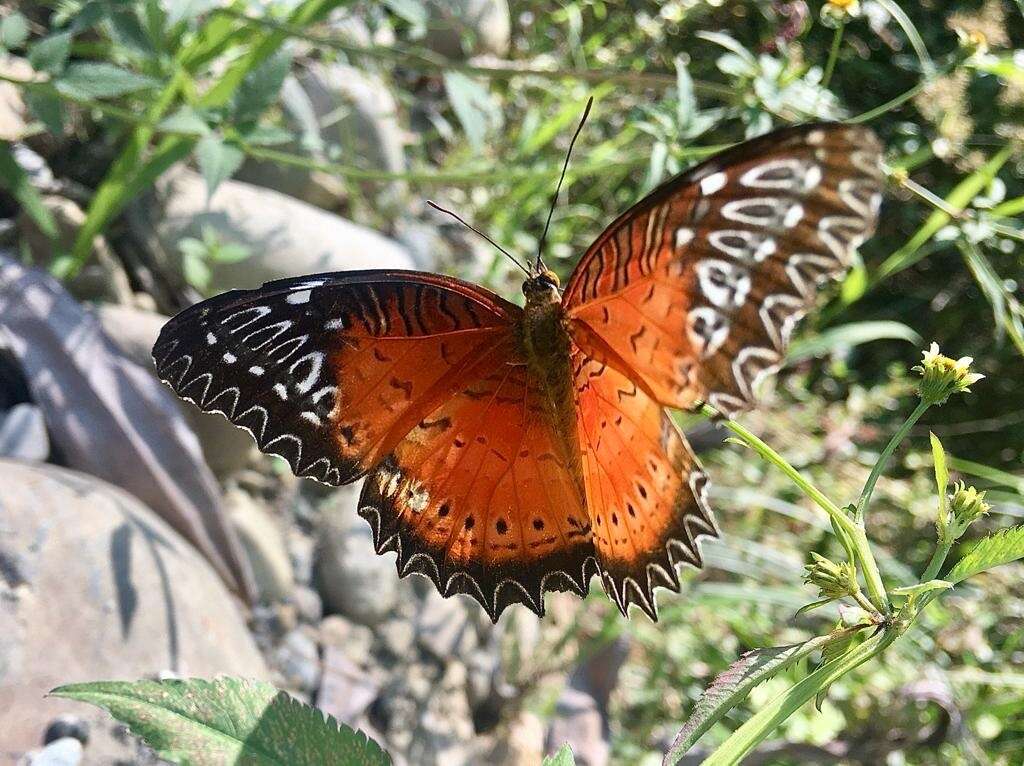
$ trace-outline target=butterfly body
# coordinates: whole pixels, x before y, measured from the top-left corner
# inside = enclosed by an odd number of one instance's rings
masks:
[[[262,450],[285,457],[296,474],[338,485],[365,478],[357,510],[370,524],[377,553],[395,551],[399,575],[426,575],[443,595],[467,593],[495,620],[510,604],[521,603],[541,615],[548,589],[585,594],[595,573],[623,614],[632,603],[656,619],[655,588],[680,589],[677,564],[702,565],[699,538],[718,534],[706,502],[707,478],[666,408],[693,408],[706,401],[727,415],[752,407],[755,383],[782,365],[791,329],[815,299],[818,282],[843,273],[857,247],[874,229],[881,197],[880,145],[865,128],[821,123],[784,129],[738,145],[668,181],[614,221],[584,254],[563,290],[538,260],[524,284],[524,307],[474,284],[429,273],[384,270],[315,275],[269,283],[257,290],[231,292],[190,307],[167,323],[153,351],[158,372],[179,395],[250,430]]]

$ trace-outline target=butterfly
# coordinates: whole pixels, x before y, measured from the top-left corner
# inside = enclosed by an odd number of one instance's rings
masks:
[[[595,573],[624,616],[632,603],[656,621],[655,587],[679,591],[678,564],[703,565],[698,540],[718,534],[707,500],[708,480],[669,411],[709,404],[726,416],[751,407],[757,381],[781,366],[793,326],[814,301],[820,282],[844,273],[858,245],[873,233],[881,200],[880,144],[865,127],[823,123],[786,128],[739,144],[669,180],[613,221],[586,251],[563,288],[538,255],[526,271],[523,307],[459,278],[412,271],[376,270],[330,273],[269,282],[259,289],[228,292],[190,307],[166,323],[152,352],[159,375],[178,395],[249,430],[262,451],[283,456],[295,473],[337,486],[364,478],[357,512],[371,524],[376,552],[396,551],[398,575],[425,574],[443,596],[464,592],[477,600],[494,622],[508,605],[520,603],[543,616],[545,591],[566,590],[584,596]]]

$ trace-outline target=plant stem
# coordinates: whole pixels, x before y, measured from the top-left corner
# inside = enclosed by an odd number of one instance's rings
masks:
[[[838,57],[845,28],[845,21],[841,21],[838,25],[835,30],[829,55],[823,75],[821,85],[821,89],[827,89],[833,74]]]
[[[703,762],[703,766],[730,766],[737,764],[773,731],[780,724],[822,690],[860,665],[879,654],[899,636],[898,630],[890,629],[873,637],[842,655],[826,663],[787,690],[774,698],[738,729]]]
[[[929,402],[922,400],[893,436],[877,460],[866,482],[856,508],[855,521],[862,525],[865,516],[865,512],[876,484],[888,460],[913,426],[930,406]]]
[[[946,559],[954,541],[946,541],[940,540],[923,575],[921,577],[920,582],[926,583],[937,578],[938,573]]]
[[[883,614],[889,613],[889,603],[877,564],[872,553],[862,524],[854,523],[849,516],[818,489],[777,452],[750,431],[732,419],[724,418],[723,424],[763,458],[781,470],[811,499],[829,515],[835,528],[845,535],[852,553],[864,576],[869,598],[876,609]],[[706,403],[700,410],[706,417],[721,418],[720,413]]]

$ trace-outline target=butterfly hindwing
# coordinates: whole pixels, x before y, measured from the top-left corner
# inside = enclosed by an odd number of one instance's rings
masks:
[[[606,592],[625,615],[630,603],[635,603],[655,621],[658,617],[653,588],[660,585],[678,592],[679,583],[675,568],[679,562],[701,567],[701,555],[697,543],[699,536],[718,536],[704,496],[707,480],[679,429],[664,409],[634,382],[614,368],[576,350],[574,362],[583,471],[598,563]]]
[[[792,328],[815,297],[818,281],[841,274],[849,266],[855,247],[873,232],[881,197],[880,146],[869,129],[831,124],[819,124],[781,130],[732,148],[663,185],[612,224],[581,259],[566,288],[563,301],[580,337],[598,336],[663,405],[686,408],[705,400],[729,415],[752,406],[755,382],[781,364]]]
[[[397,550],[400,575],[415,571],[428,576],[442,594],[467,593],[479,601],[493,620],[511,603],[523,603],[538,614],[543,614],[545,590],[569,590],[583,596],[596,569],[589,517],[585,505],[577,454],[572,443],[552,427],[536,380],[528,372],[518,343],[511,337],[498,345],[458,392],[421,421],[366,480],[359,511],[372,524],[377,551]]]

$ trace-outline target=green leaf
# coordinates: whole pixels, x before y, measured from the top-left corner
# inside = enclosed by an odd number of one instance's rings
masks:
[[[200,171],[207,185],[208,198],[212,197],[214,193],[221,183],[231,177],[238,169],[244,160],[244,154],[241,149],[234,145],[226,142],[219,136],[211,134],[200,139],[196,146],[196,157]]]
[[[24,91],[23,96],[30,111],[46,128],[50,133],[58,136],[63,133],[64,117],[64,106],[62,100],[51,91],[33,88],[29,88]]]
[[[28,51],[28,60],[35,70],[54,74],[62,70],[68,58],[73,37],[69,31],[50,35],[35,42]]]
[[[28,38],[29,32],[28,20],[20,13],[15,11],[4,17],[0,24],[0,44],[8,50],[20,48]]]
[[[873,321],[854,322],[827,329],[812,337],[799,339],[793,343],[787,356],[787,362],[792,363],[820,356],[840,348],[848,348],[879,340],[903,340],[916,345],[920,344],[921,338],[915,331],[901,322],[884,321]]]
[[[158,86],[159,82],[153,78],[136,73],[105,62],[89,62],[87,63],[74,63],[68,66],[59,78],[54,81],[54,85],[62,94],[74,98],[112,98],[141,90]]]
[[[854,637],[854,633],[849,633],[843,637],[827,645],[823,648],[819,665],[822,666],[839,657],[847,651]],[[815,697],[815,708],[819,713],[830,688],[830,685],[826,685],[819,690]]]
[[[569,744],[565,742],[558,752],[552,755],[545,757],[542,766],[575,766],[575,761],[573,753]]]
[[[332,764],[343,766],[390,764],[390,760],[375,741],[265,683],[226,677],[210,680],[197,679],[161,681],[79,683],[53,689],[51,695],[86,702],[106,709],[166,760],[198,766],[232,763],[252,764],[256,766]]]
[[[241,133],[243,140],[248,144],[256,146],[270,146],[279,145],[291,142],[295,137],[291,132],[283,128],[275,126],[255,126],[251,129]]]
[[[846,641],[853,630],[843,629],[799,644],[757,649],[746,653],[725,671],[716,677],[697,702],[690,717],[677,734],[664,758],[666,766],[676,763],[696,742],[705,733],[739,703],[745,699],[754,687],[813,652],[822,649],[837,641]]]
[[[892,275],[909,267],[923,258],[922,248],[934,237],[936,233],[950,222],[949,214],[941,210],[934,210],[913,236],[883,262],[874,276],[873,282],[876,283]],[[995,155],[983,166],[960,182],[945,199],[946,206],[958,212],[964,210],[974,197],[987,187],[1012,154],[1012,147],[1008,145]]]
[[[427,10],[423,3],[418,0],[384,0],[384,5],[395,14],[410,24],[413,28],[413,37],[425,30],[426,24],[429,18]]]
[[[914,596],[931,591],[938,590],[944,590],[952,588],[953,584],[945,580],[931,580],[924,583],[920,583],[915,585],[896,588],[891,591],[892,595],[905,596]]]
[[[190,107],[185,106],[167,117],[159,123],[158,128],[164,131],[204,136],[210,132],[210,128],[208,124],[199,113]]]
[[[444,73],[444,82],[450,103],[465,132],[470,145],[478,152],[482,149],[486,137],[489,131],[500,126],[502,122],[501,112],[486,86],[459,72],[452,71]]]
[[[1024,309],[1012,290],[1007,289],[1006,284],[977,245],[962,236],[957,243],[965,261],[980,290],[990,304],[997,327],[997,340],[1001,340],[1004,332],[1008,334],[1019,352],[1024,356]]]
[[[794,616],[799,616],[802,614],[812,611],[835,601],[835,599],[829,598],[824,598],[808,603],[802,606],[795,612]]]
[[[55,222],[49,211],[45,206],[39,193],[31,184],[29,178],[12,154],[10,144],[0,141],[0,187],[6,189],[33,221],[42,233],[51,240],[56,240],[58,232]]]
[[[938,438],[933,432],[929,432],[939,504],[939,515],[940,523],[945,523],[947,512],[947,495],[946,491],[949,481],[949,472],[945,452]]]
[[[243,123],[255,120],[276,101],[285,78],[290,71],[292,57],[288,49],[281,49],[268,58],[245,76],[235,96],[233,114],[236,122]]]
[[[188,251],[182,246],[183,257],[182,264],[182,271],[186,282],[201,291],[205,291],[209,286],[212,276],[211,270],[205,261],[202,254]]]
[[[1024,558],[1024,526],[1019,526],[1002,530],[979,541],[966,555],[962,557],[944,579],[955,584],[983,571]]]
[[[862,260],[858,258],[856,263],[847,274],[842,283],[840,290],[840,296],[844,304],[848,305],[857,301],[866,292],[868,285],[868,277],[866,268]]]

